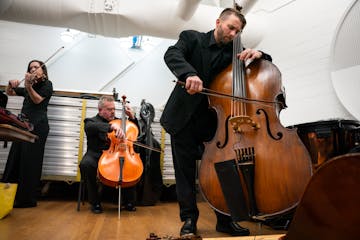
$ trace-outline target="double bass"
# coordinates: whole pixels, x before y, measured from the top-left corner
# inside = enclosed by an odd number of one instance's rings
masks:
[[[99,160],[98,167],[98,175],[102,183],[111,187],[130,187],[135,185],[139,181],[143,171],[143,165],[141,160],[139,154],[134,151],[134,142],[136,141],[139,131],[136,124],[126,119],[125,112],[126,97],[123,95],[122,108],[122,119],[115,119],[109,122],[112,124],[116,124],[122,127],[125,134],[125,139],[118,139],[113,131],[107,134],[110,141],[110,145],[109,149],[104,151]]]
[[[260,59],[256,59],[245,67],[243,62],[237,58],[236,53],[241,52],[243,48],[239,34],[234,40],[233,63],[218,75],[210,85],[210,90],[232,96],[232,98],[224,98],[213,96],[208,97],[210,105],[217,114],[217,127],[216,132],[212,140],[206,143],[199,171],[199,182],[201,191],[204,197],[213,209],[224,214],[233,216],[232,209],[236,208],[240,209],[239,216],[249,219],[264,220],[275,218],[291,211],[296,207],[312,174],[312,168],[310,156],[297,134],[296,129],[288,129],[282,126],[279,119],[279,112],[286,107],[285,100],[285,95],[281,80],[281,73],[275,65],[268,61]],[[236,173],[235,177],[224,183],[222,177],[228,175],[233,169]],[[240,198],[232,199],[228,193],[240,191]],[[216,167],[228,165],[223,174]]]

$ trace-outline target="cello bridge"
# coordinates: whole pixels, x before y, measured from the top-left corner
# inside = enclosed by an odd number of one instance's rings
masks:
[[[251,126],[254,130],[258,130],[260,127],[260,125],[253,120],[248,116],[243,115],[241,116],[230,117],[229,121],[234,131],[234,132],[238,133],[242,133],[243,131],[241,127],[241,125],[242,125],[246,124]]]

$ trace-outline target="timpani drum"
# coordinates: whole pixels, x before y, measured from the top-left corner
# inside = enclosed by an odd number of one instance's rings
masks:
[[[326,161],[333,157],[352,152],[357,152],[360,145],[360,122],[352,120],[331,120],[329,121],[321,121],[295,125],[299,136],[309,152],[312,160],[313,168],[315,170]]]

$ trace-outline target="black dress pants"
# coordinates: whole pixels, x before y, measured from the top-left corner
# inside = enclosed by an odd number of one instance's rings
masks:
[[[196,201],[196,176],[197,166],[196,161],[201,159],[204,148],[203,142],[208,141],[212,138],[216,130],[216,115],[211,111],[206,108],[198,109],[198,110],[186,126],[179,132],[177,134],[171,135],[171,142],[174,170],[175,168],[176,187],[177,197],[180,209],[180,217],[181,221],[185,221],[188,217],[196,221],[198,220],[199,214]],[[215,211],[218,221],[225,222],[232,222],[231,217],[222,214]]]

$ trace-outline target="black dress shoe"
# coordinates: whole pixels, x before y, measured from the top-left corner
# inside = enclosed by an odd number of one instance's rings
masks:
[[[96,214],[99,214],[103,212],[102,206],[99,204],[93,204],[91,207],[91,211]]]
[[[180,231],[180,236],[193,235],[195,235],[197,230],[196,223],[197,222],[190,218],[186,219]]]
[[[136,207],[133,205],[135,204],[129,203],[125,205],[125,210],[130,211],[136,211]]]
[[[234,222],[230,222],[224,223],[218,222],[216,225],[216,231],[225,233],[229,234],[233,236],[248,236],[250,233],[249,229],[241,227],[238,223]]]
[[[13,208],[29,208],[36,207],[37,205],[37,203],[35,202],[21,202],[15,201],[14,206],[13,204]]]

